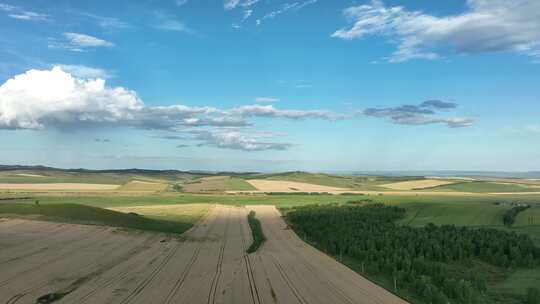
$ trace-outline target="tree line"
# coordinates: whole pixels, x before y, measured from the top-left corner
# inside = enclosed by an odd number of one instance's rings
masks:
[[[416,295],[427,303],[439,304],[454,303],[483,303],[486,299],[486,279],[480,274],[473,271],[456,271],[455,265],[466,265],[472,261],[476,261],[503,268],[532,267],[538,265],[540,258],[540,251],[528,236],[495,229],[475,229],[450,225],[439,226],[432,224],[417,228],[395,224],[395,221],[405,216],[405,208],[375,204],[364,206],[350,205],[331,205],[298,207],[287,213],[287,219],[294,230],[301,236],[332,255],[351,257],[361,265],[361,271],[369,275],[383,275],[398,289],[405,288]]]
[[[513,207],[505,212],[503,216],[503,224],[506,226],[511,227],[514,223],[517,216],[520,212],[524,211],[529,208],[528,204],[523,206],[519,206]]]

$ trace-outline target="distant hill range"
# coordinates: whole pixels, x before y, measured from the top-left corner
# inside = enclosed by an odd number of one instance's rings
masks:
[[[450,177],[488,177],[511,178],[540,178],[540,171],[518,171],[514,172],[506,171],[470,171],[448,170],[437,170],[433,171],[362,171],[340,172],[332,172],[335,174],[339,174],[359,176],[365,175],[386,176],[427,176]]]
[[[409,170],[395,171],[387,170],[373,171],[329,171],[324,173],[339,175],[358,176],[427,176],[450,177],[488,177],[511,178],[524,178],[531,179],[540,178],[540,171],[511,172],[507,171],[470,171],[448,170],[420,171]],[[79,168],[64,169],[44,166],[6,165],[0,165],[0,171],[14,171],[18,170],[31,171],[51,171],[71,173],[101,173],[124,174],[147,175],[165,175],[188,174],[214,176],[218,175],[237,176],[248,176],[257,174],[258,172],[213,171],[195,170],[181,171],[183,170],[160,170],[132,168],[128,169],[110,169],[98,170]],[[288,172],[283,172],[278,174],[303,173],[309,173],[300,171],[292,171]]]
[[[67,169],[43,166],[38,165],[34,166],[16,165],[0,165],[0,171],[33,171],[37,172],[42,171],[51,171],[71,173],[102,173],[123,174],[146,175],[170,175],[183,174],[206,175],[212,176],[217,175],[225,175],[232,176],[236,175],[257,174],[254,172],[231,172],[192,170],[187,171],[177,170],[164,170],[142,169],[135,168],[123,169],[108,169],[98,170],[79,168],[73,168]]]

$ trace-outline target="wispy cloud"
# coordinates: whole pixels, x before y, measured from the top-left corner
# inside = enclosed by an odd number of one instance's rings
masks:
[[[180,7],[186,5],[188,2],[188,0],[176,0],[173,2],[177,5],[176,6]]]
[[[224,3],[224,8],[227,10],[231,10],[239,6],[242,7],[249,7],[259,2],[261,0],[225,0]]]
[[[45,21],[49,19],[49,15],[45,14],[37,13],[29,11],[25,11],[20,13],[9,14],[8,16],[16,19],[28,21]]]
[[[283,118],[296,120],[309,118],[313,119],[334,120],[338,120],[347,118],[347,115],[341,114],[336,113],[325,110],[300,110],[278,109],[271,105],[246,105],[231,110],[230,113],[239,115],[241,117],[255,117],[278,118]]]
[[[269,97],[256,97],[255,100],[255,102],[260,103],[272,103],[280,101],[280,99],[279,98]]]
[[[186,137],[182,135],[172,134],[167,134],[163,135],[149,135],[149,137],[162,139],[173,140],[185,140],[186,138]]]
[[[85,13],[81,15],[83,15],[93,20],[101,27],[105,29],[122,29],[129,28],[130,24],[119,19],[118,18],[101,16],[87,13]]]
[[[242,17],[242,22],[246,21],[253,13],[253,10],[251,9],[246,9],[245,11],[244,9],[243,19]]]
[[[456,108],[458,104],[437,100],[429,100],[417,105],[405,105],[394,107],[368,108],[362,111],[361,114],[367,116],[383,118],[389,118],[393,123],[405,125],[445,124],[450,128],[465,127],[471,126],[474,122],[474,119],[462,117],[441,117],[437,115],[442,111]]]
[[[104,69],[82,65],[59,64],[55,64],[55,66],[59,66],[63,70],[67,72],[76,77],[83,78],[97,78],[108,79],[114,77],[113,73]]]
[[[111,47],[115,45],[113,43],[90,35],[79,33],[67,32],[62,34],[66,40],[61,40],[61,41],[53,39],[49,40],[49,48],[59,48],[66,49],[72,51],[81,52],[87,49],[102,47]]]
[[[0,10],[8,12],[10,12],[15,10],[18,9],[14,6],[2,3],[0,3]]]
[[[63,34],[66,39],[68,39],[70,43],[76,46],[81,47],[109,47],[114,46],[114,44],[108,41],[92,36],[85,34],[69,32],[67,32]]]
[[[17,6],[16,6],[0,3],[0,11],[2,11],[7,12],[9,17],[20,20],[27,21],[46,21],[50,19],[50,16],[46,14],[29,11],[23,9]]]
[[[426,59],[433,60],[441,57],[438,51],[446,49],[442,55],[454,51],[461,53],[470,54],[488,52],[512,52],[529,56],[540,61],[540,1],[530,0],[509,1],[505,0],[467,0],[467,9],[464,13],[442,17],[426,14],[420,11],[410,11],[400,6],[387,7],[379,0],[372,0],[370,4],[350,7],[344,10],[344,16],[353,23],[350,27],[337,30],[331,36],[347,40],[363,38],[370,36],[382,36],[398,43],[397,49],[385,59],[391,62],[401,62],[413,59]]]
[[[298,1],[294,2],[286,3],[280,6],[279,8],[264,15],[260,18],[256,20],[256,25],[261,25],[265,20],[272,19],[278,16],[288,12],[291,11],[297,11],[302,9],[307,6],[317,3],[318,0],[308,0],[306,1]]]
[[[186,148],[190,146],[186,144],[179,144],[181,145],[177,145],[176,148]]]
[[[181,32],[192,34],[195,32],[188,27],[182,22],[178,20],[174,17],[160,12],[154,12],[154,17],[155,15],[156,21],[154,27],[161,30]]]
[[[195,134],[194,140],[198,140],[203,142],[197,145],[200,146],[210,146],[235,150],[252,151],[277,150],[286,150],[293,146],[293,145],[289,143],[271,142],[258,140],[258,139],[241,133],[237,131],[223,130],[199,130],[194,132]]]
[[[531,125],[527,126],[526,130],[527,129],[530,132],[536,133],[540,134],[540,124],[538,125]]]
[[[313,85],[310,81],[304,80],[296,80],[292,81],[288,80],[279,80],[278,83],[280,85],[294,88],[299,89],[308,89],[313,87]]]

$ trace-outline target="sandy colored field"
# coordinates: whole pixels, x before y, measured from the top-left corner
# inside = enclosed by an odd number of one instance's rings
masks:
[[[449,176],[443,176],[445,177],[437,176],[427,176],[424,178],[429,179],[435,179],[452,180],[469,181],[475,181],[478,179],[469,177]]]
[[[287,229],[275,207],[265,206],[253,207],[261,221],[268,240],[256,254],[246,255],[245,250],[251,242],[250,230],[246,219],[248,208],[217,206],[182,240],[158,234],[137,234],[115,233],[109,228],[12,219],[0,221],[0,267],[0,303],[35,303],[38,297],[55,292],[68,294],[57,303],[93,303],[97,304],[156,303],[228,303],[232,304],[255,303],[318,303],[322,304],[361,303],[406,303],[302,242],[292,231]]]
[[[452,180],[430,179],[426,179],[422,180],[416,180],[410,181],[398,182],[387,184],[379,185],[388,189],[397,190],[417,190],[439,186],[444,185],[452,184],[460,181],[457,180]]]
[[[348,189],[341,188],[318,185],[298,182],[283,181],[267,180],[247,180],[248,184],[249,183],[257,189],[264,192],[322,192],[341,191],[345,191]]]
[[[87,191],[96,190],[114,190],[118,188],[118,185],[104,184],[98,184],[76,183],[46,183],[24,184],[12,184],[2,183],[0,186],[0,190],[89,190]]]
[[[21,174],[16,174],[17,176],[30,177],[45,177],[42,175],[33,174],[29,174],[19,173]]]
[[[161,217],[167,219],[167,218],[181,220],[187,220],[190,222],[195,222],[208,213],[213,207],[213,205],[205,204],[175,204],[173,205],[160,205],[138,206],[108,208],[108,209],[127,213],[131,212],[147,216]]]
[[[155,182],[133,180],[129,182],[124,185],[120,186],[117,190],[126,191],[161,191],[165,190],[168,186],[167,184]]]
[[[212,177],[207,177],[186,183],[182,185],[183,191],[196,193],[203,192],[223,192],[229,190],[247,190],[254,189],[247,182],[242,179],[237,178],[229,176],[214,176]]]

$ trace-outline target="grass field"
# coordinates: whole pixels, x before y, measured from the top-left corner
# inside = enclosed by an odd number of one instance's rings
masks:
[[[531,208],[529,208],[522,212],[520,212],[516,218],[515,222],[513,226],[515,227],[534,226],[540,226],[540,206],[534,206]]]
[[[284,173],[269,175],[262,175],[252,178],[285,181],[299,182],[341,188],[345,188],[353,190],[386,190],[379,185],[387,183],[415,180],[420,180],[424,177],[386,177],[364,176],[342,176],[317,173],[295,172],[288,172]]]
[[[324,194],[316,195],[288,195],[284,194],[276,195],[252,194],[194,194],[169,192],[156,194],[127,193],[108,193],[104,194],[96,193],[48,193],[0,192],[0,198],[14,198],[8,202],[24,202],[28,200],[17,200],[17,197],[31,198],[30,201],[38,200],[42,203],[76,203],[100,207],[113,207],[176,204],[218,203],[228,205],[275,205],[279,207],[289,207],[314,204],[342,203],[353,200],[371,199],[378,202],[390,204],[408,204],[412,203],[435,204],[483,204],[492,205],[496,202],[505,201],[515,201],[532,204],[540,202],[540,195],[482,195],[482,194],[466,196],[424,195],[420,196],[408,195],[328,195]]]
[[[405,218],[399,221],[403,224],[413,226],[423,226],[429,223],[441,225],[476,226],[498,226],[502,225],[502,214],[511,207],[507,206],[500,206],[483,203],[403,203],[399,206],[406,208],[407,212]]]
[[[468,192],[475,193],[494,193],[527,192],[540,192],[540,187],[536,186],[522,184],[512,183],[502,183],[482,181],[476,181],[472,182],[466,182],[447,185],[440,186],[432,188],[431,190],[450,191]]]
[[[150,218],[135,214],[126,213],[78,204],[51,204],[39,205],[15,203],[2,203],[0,206],[0,217],[27,217],[37,219],[81,224],[102,225],[114,227],[144,230],[168,233],[182,233],[192,227],[194,221],[167,220]]]
[[[76,170],[57,170],[46,169],[42,170],[12,170],[0,171],[0,183],[82,183],[105,184],[111,184],[122,185],[127,183],[132,180],[137,180],[153,182],[185,182],[207,175],[184,172],[154,171],[136,170],[125,170],[121,172],[96,172]]]
[[[500,291],[510,293],[515,292],[521,294],[525,294],[527,288],[531,288],[540,286],[540,269],[536,268],[537,269],[521,269],[514,272],[506,279],[496,284],[494,287]]]
[[[0,183],[14,183],[18,184],[29,183],[29,184],[36,183],[80,183],[103,184],[113,184],[120,185],[129,181],[131,177],[117,174],[80,174],[54,173],[41,173],[37,174],[14,172],[9,171],[7,172],[0,172]],[[35,175],[37,176],[30,176]]]
[[[81,183],[36,183],[32,184],[28,183],[17,184],[11,183],[0,183],[0,190],[9,191],[27,191],[31,192],[34,191],[40,192],[47,191],[75,191],[73,192],[81,191],[109,191],[116,190],[120,187],[118,185],[110,184],[103,184]]]

